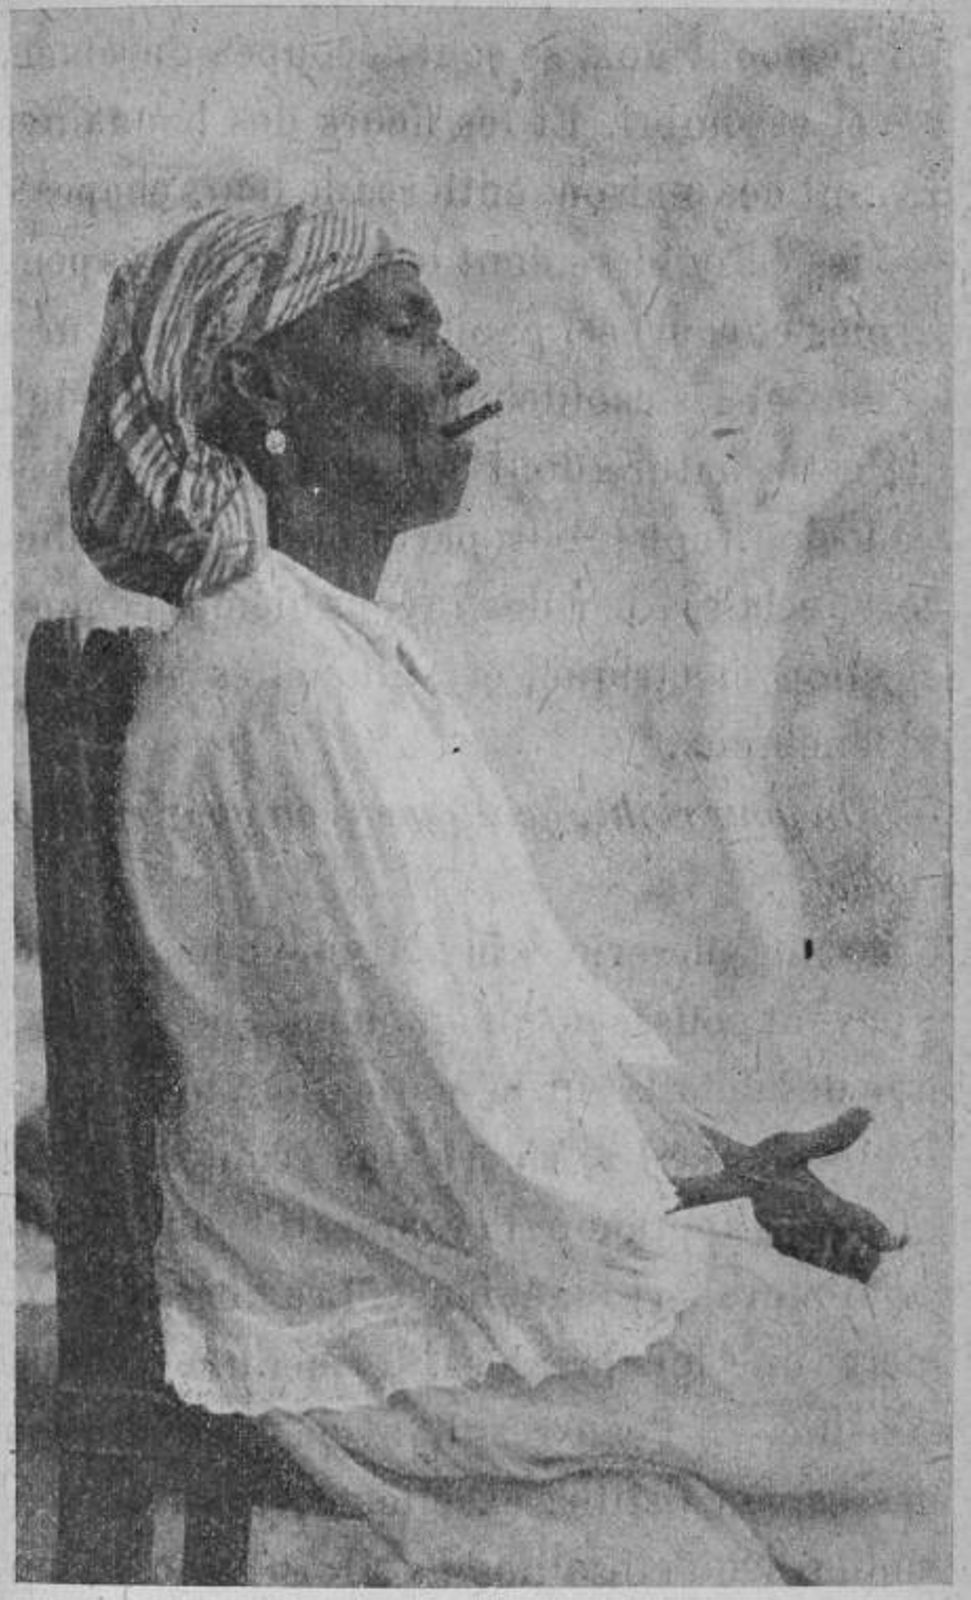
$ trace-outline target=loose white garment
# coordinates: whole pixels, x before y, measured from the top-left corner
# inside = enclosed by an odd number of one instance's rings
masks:
[[[163,1228],[158,1258],[167,1376],[184,1398],[215,1411],[341,1409],[376,1403],[397,1389],[468,1383],[503,1362],[529,1381],[590,1364],[603,1368],[665,1336],[701,1284],[699,1240],[668,1215],[676,1200],[668,1175],[718,1166],[675,1090],[673,1061],[653,1031],[584,971],[546,907],[506,804],[456,710],[436,688],[414,645],[383,608],[346,595],[275,552],[247,579],[189,606],[157,648],[129,737],[125,774],[123,843],[126,873],[154,972],[160,1012],[180,1059],[184,1089],[160,1131]]]

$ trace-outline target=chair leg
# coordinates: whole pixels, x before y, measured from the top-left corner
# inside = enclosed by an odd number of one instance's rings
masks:
[[[205,1484],[195,1481],[187,1487],[185,1499],[185,1526],[182,1581],[186,1586],[243,1586],[247,1581],[251,1509],[251,1498],[237,1477],[216,1470]]]
[[[58,1520],[53,1582],[58,1583],[145,1584],[152,1582],[153,1480],[151,1465],[140,1458],[63,1452],[59,1465]]]

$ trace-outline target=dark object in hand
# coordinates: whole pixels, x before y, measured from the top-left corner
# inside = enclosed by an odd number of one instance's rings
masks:
[[[804,1133],[778,1133],[751,1147],[740,1143],[712,1128],[702,1130],[723,1163],[721,1173],[677,1180],[676,1187],[683,1208],[743,1197],[751,1197],[755,1218],[770,1235],[774,1248],[780,1253],[863,1283],[869,1282],[884,1253],[902,1248],[907,1238],[892,1234],[872,1212],[833,1193],[808,1170],[808,1161],[838,1153],[856,1142],[872,1120],[868,1111],[856,1107],[830,1123]]]

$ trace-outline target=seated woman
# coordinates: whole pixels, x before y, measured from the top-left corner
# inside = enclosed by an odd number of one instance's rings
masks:
[[[164,1121],[159,1154],[164,1207],[158,1266],[168,1379],[190,1403],[253,1415],[325,1485],[363,1511],[388,1548],[385,1581],[525,1584],[773,1583],[794,1560],[825,1581],[867,1581],[863,1556],[834,1558],[826,1528],[813,1545],[797,1507],[829,1502],[866,1515],[913,1495],[909,1437],[861,1381],[859,1414],[821,1399],[818,1362],[764,1392],[795,1277],[831,1286],[812,1331],[840,1324],[839,1282],[778,1260],[782,1285],[761,1282],[729,1286],[756,1315],[739,1362],[751,1381],[734,1387],[704,1364],[719,1269],[677,1213],[682,1201],[748,1191],[780,1250],[814,1256],[806,1236],[823,1232],[841,1270],[865,1280],[890,1241],[847,1213],[804,1170],[780,1177],[706,1129],[679,1095],[677,1068],[657,1035],[585,972],[545,906],[507,806],[466,726],[400,622],[374,601],[382,569],[400,531],[452,517],[465,491],[472,445],[455,423],[477,373],[447,342],[413,257],[355,217],[293,208],[279,213],[201,218],[115,275],[71,480],[75,532],[107,578],[179,605],[178,621],[156,648],[128,743],[123,855],[164,1022],[181,1060],[182,1086]]]

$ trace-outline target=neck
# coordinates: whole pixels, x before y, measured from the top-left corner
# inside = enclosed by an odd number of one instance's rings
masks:
[[[359,508],[342,498],[339,506],[325,489],[291,486],[269,497],[268,510],[271,545],[329,583],[361,598],[374,601],[396,533],[376,523],[372,508]]]

